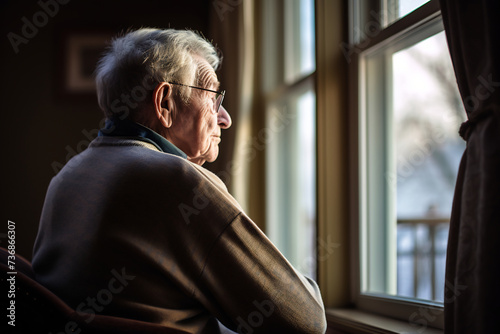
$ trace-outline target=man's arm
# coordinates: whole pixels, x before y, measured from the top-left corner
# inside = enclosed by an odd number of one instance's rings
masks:
[[[315,282],[298,273],[254,223],[241,212],[221,235],[210,252],[198,284],[199,290],[195,291],[195,296],[227,327],[240,333],[323,333],[327,330],[324,308],[319,290]]]

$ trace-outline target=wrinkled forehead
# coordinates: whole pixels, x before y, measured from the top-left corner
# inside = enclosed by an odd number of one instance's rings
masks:
[[[195,57],[195,61],[197,65],[197,76],[198,80],[197,84],[205,88],[217,90],[220,84],[214,70],[213,69],[206,60],[200,57]]]

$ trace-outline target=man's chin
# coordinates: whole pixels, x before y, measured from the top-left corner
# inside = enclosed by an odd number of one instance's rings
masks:
[[[219,149],[217,145],[215,148],[214,147],[208,156],[207,156],[205,160],[210,163],[215,161],[217,158],[219,153]]]
[[[219,149],[217,145],[211,147],[209,151],[204,154],[197,157],[191,158],[188,157],[188,160],[199,165],[203,165],[206,162],[210,162],[208,163],[214,162],[217,158],[219,153]]]

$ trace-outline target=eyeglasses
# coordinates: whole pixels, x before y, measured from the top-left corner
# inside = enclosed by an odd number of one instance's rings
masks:
[[[225,90],[221,91],[216,91],[204,88],[193,86],[183,84],[174,82],[168,82],[168,83],[187,87],[202,90],[212,92],[216,94],[215,97],[215,104],[214,113],[218,113],[223,100],[225,95]]]

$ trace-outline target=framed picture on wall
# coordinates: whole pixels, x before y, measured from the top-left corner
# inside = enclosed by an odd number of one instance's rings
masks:
[[[99,59],[115,33],[109,30],[101,31],[97,30],[87,31],[81,30],[67,30],[60,34],[58,41],[59,52],[56,58],[57,87],[59,97],[64,99],[69,98],[74,100],[76,98],[94,100],[96,96],[95,73],[96,66]]]

